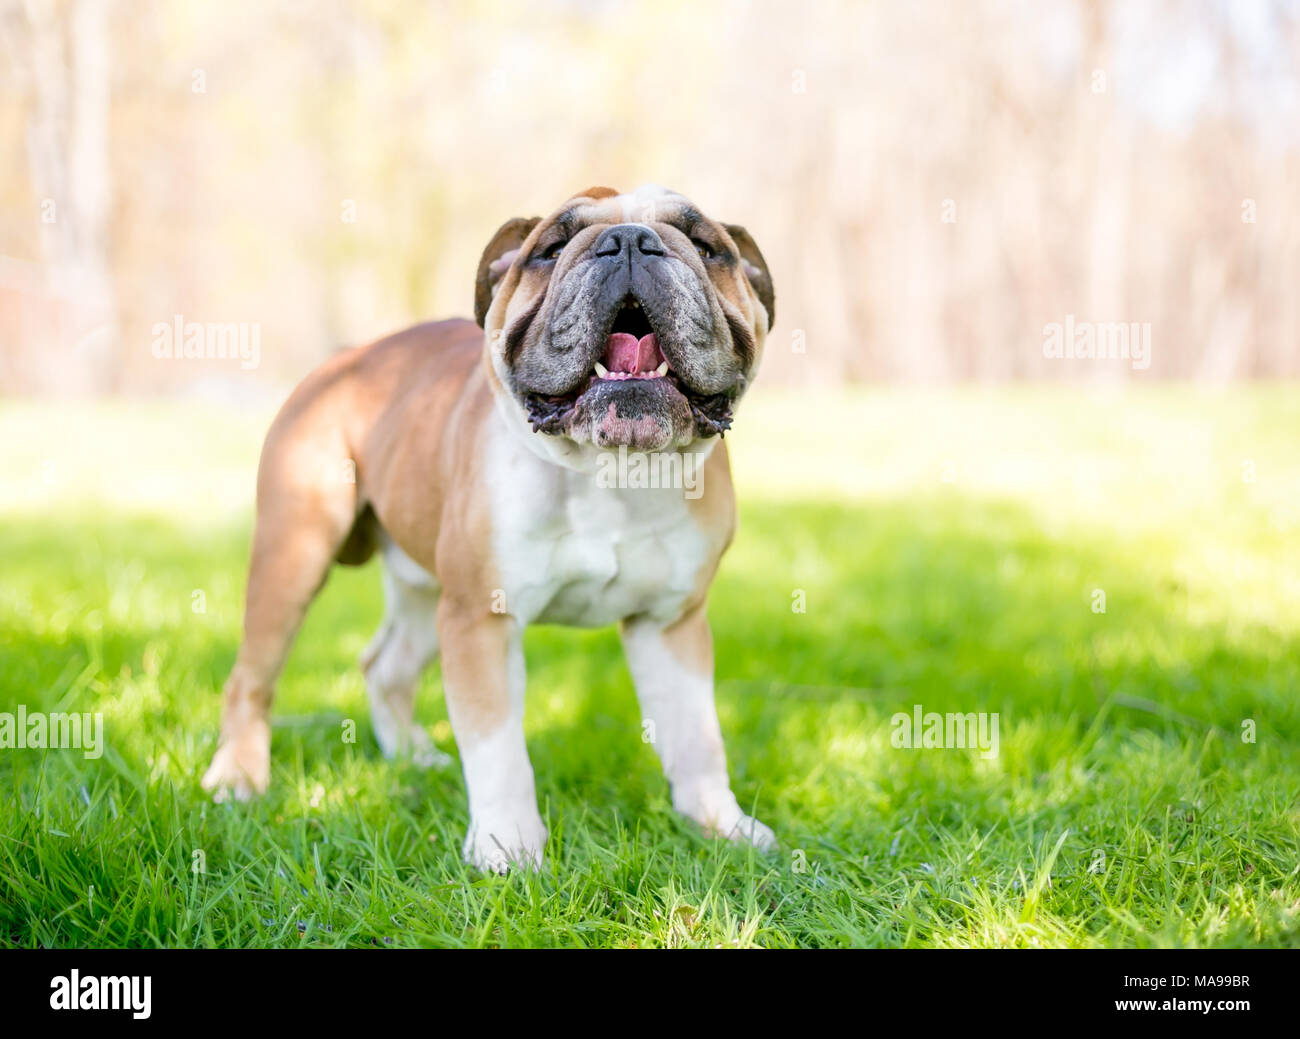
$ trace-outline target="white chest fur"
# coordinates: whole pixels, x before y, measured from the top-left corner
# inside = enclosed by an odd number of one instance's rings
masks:
[[[603,487],[592,473],[571,470],[539,457],[506,428],[497,428],[489,438],[487,476],[493,501],[493,545],[508,612],[524,623],[553,623],[584,627],[603,626],[632,615],[646,614],[665,623],[675,618],[698,585],[701,568],[711,565],[720,546],[718,538],[695,522],[681,488]]]

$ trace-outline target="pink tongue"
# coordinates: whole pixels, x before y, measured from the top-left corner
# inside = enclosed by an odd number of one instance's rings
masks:
[[[637,374],[650,372],[656,369],[664,360],[656,335],[652,333],[638,339],[629,333],[613,333],[609,337],[603,363],[610,372]]]

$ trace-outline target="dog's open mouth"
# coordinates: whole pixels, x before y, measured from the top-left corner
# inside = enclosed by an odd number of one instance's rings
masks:
[[[600,380],[652,379],[669,377],[669,365],[660,348],[658,337],[637,301],[633,299],[625,302],[615,316],[614,323],[608,336],[602,360],[594,365],[594,376]]]
[[[582,400],[593,388],[614,383],[635,381],[642,383],[653,381],[667,394],[684,399],[690,408],[700,435],[723,434],[731,425],[732,395],[727,393],[707,395],[694,392],[679,379],[661,350],[658,336],[638,301],[630,295],[623,302],[612,323],[601,359],[594,364],[586,382],[567,394],[557,395],[527,394],[523,399],[534,431],[556,434],[564,432]]]

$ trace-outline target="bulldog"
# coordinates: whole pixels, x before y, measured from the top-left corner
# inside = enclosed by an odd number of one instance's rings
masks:
[[[427,323],[330,358],[296,387],[268,431],[261,458],[242,644],[224,690],[219,745],[201,784],[218,797],[250,798],[269,786],[272,691],[298,627],[333,563],[359,565],[378,552],[384,564],[385,619],[361,659],[377,742],[386,756],[407,754],[424,765],[448,762],[412,718],[421,671],[440,654],[447,709],[462,763],[470,807],[464,859],[489,871],[540,864],[548,833],[539,812],[524,732],[525,668],[521,634],[529,623],[599,626],[617,623],[644,719],[668,780],[674,807],[713,835],[773,848],[773,831],[742,811],[731,789],[714,699],[712,638],[706,616],[707,592],[735,526],[734,498],[723,434],[755,372],[774,313],[772,279],[759,249],[744,228],[711,220],[677,193],[651,186],[627,193],[597,186],[569,199],[548,218],[510,219],[493,236],[480,259],[475,286],[475,319]],[[694,494],[663,480],[630,487],[596,478],[611,452],[690,461],[697,472]]]

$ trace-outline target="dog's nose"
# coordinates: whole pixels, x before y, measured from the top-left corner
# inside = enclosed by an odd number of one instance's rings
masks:
[[[644,225],[627,223],[613,226],[605,230],[597,239],[595,245],[595,255],[608,258],[633,260],[646,256],[663,256],[666,252],[663,242],[654,230]]]

